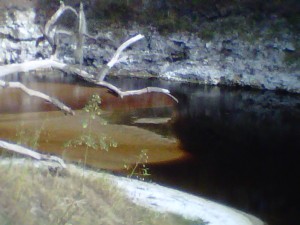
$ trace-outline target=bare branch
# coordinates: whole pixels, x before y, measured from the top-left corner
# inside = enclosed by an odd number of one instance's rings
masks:
[[[0,66],[0,78],[5,76],[9,74],[20,72],[28,72],[33,70],[44,69],[53,68],[61,70],[67,72],[75,74],[80,74],[84,77],[92,79],[94,76],[84,71],[79,71],[81,70],[73,66],[70,66],[66,64],[50,59],[45,59],[47,60],[42,60],[30,61],[18,64],[12,64]]]
[[[111,45],[109,46],[116,47],[114,43],[114,40],[112,38],[111,32],[108,32],[104,34],[100,32],[101,33],[95,34],[97,35],[93,35],[86,33],[84,34],[85,36],[91,39],[96,40],[100,39],[100,40],[112,42],[107,44]]]
[[[65,6],[64,3],[61,3],[60,7],[50,19],[46,24],[45,27],[45,35],[48,35],[46,36],[51,37],[50,33],[52,28],[59,18],[65,11],[70,10],[72,12],[78,17],[78,14],[75,9],[69,6]],[[52,38],[53,40],[53,37]]]
[[[121,91],[120,89],[113,85],[109,83],[104,81],[96,82],[96,84],[100,86],[105,87],[119,95],[122,98],[126,96],[137,95],[154,92],[157,93],[161,93],[166,95],[173,99],[177,104],[178,102],[178,100],[174,96],[170,94],[169,90],[161,88],[155,87],[148,87],[141,89],[137,90],[125,91]]]
[[[131,38],[125,42],[118,48],[116,52],[112,58],[107,64],[108,67],[110,68],[114,66],[118,61],[121,53],[128,47],[132,44],[144,38],[144,36],[140,34],[137,35]]]
[[[41,92],[27,88],[26,86],[19,82],[5,82],[1,80],[0,81],[0,87],[7,88],[16,88],[20,89],[30,96],[32,96],[40,98],[45,100],[51,103],[61,110],[69,114],[74,115],[74,111],[70,108],[65,105],[57,99],[55,98],[53,98]]]
[[[77,44],[75,54],[75,58],[77,62],[79,62],[80,66],[80,70],[82,68],[83,58],[83,47],[85,40],[85,34],[87,33],[87,29],[85,13],[84,14],[83,5],[81,1],[80,5],[79,18],[79,24],[77,40]]]
[[[74,32],[69,30],[63,29],[57,29],[56,32],[56,34],[62,34],[70,36],[74,35]]]
[[[90,74],[85,71],[70,65],[69,65],[49,59],[47,60],[32,61],[19,64],[0,66],[0,77],[2,77],[12,73],[21,72],[27,72],[31,70],[35,70],[49,68],[53,68],[61,70],[67,73],[75,74],[83,79],[96,85],[102,86],[107,88],[112,91],[118,95],[122,98],[129,95],[139,95],[145,93],[153,92],[162,93],[167,95],[173,99],[174,101],[179,102],[174,96],[172,96],[168,90],[156,87],[150,87],[139,90],[129,91],[122,91],[117,87],[107,82],[103,81],[96,81],[94,75]]]
[[[83,5],[81,1],[80,5],[79,18],[79,33],[83,35],[86,33],[88,33],[87,29],[86,18],[83,8]]]
[[[138,41],[143,38],[144,38],[144,36],[140,34],[137,35],[131,38],[122,44],[117,50],[112,58],[107,64],[106,66],[101,69],[98,76],[97,75],[97,80],[100,82],[104,80],[105,77],[108,73],[110,69],[111,68],[117,63],[119,62],[120,54],[128,47],[132,44]]]
[[[6,150],[10,151],[30,157],[38,160],[53,161],[58,163],[64,168],[66,168],[66,165],[62,159],[58,157],[42,154],[28,148],[15,144],[10,143],[2,140],[0,140],[0,148],[6,149]]]

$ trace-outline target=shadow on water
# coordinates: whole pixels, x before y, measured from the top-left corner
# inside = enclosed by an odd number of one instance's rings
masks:
[[[158,166],[153,169],[155,175],[159,174],[157,179],[164,183],[181,188],[238,208],[256,215],[265,220],[272,225],[295,224],[298,219],[299,203],[299,189],[297,185],[300,174],[299,158],[300,134],[300,100],[299,96],[277,94],[273,92],[259,91],[232,90],[218,87],[196,87],[191,85],[185,88],[177,89],[178,94],[182,99],[177,108],[177,116],[174,121],[173,128],[174,133],[180,141],[183,148],[193,155],[193,159],[186,162]]]
[[[103,98],[102,108],[107,112],[103,115],[111,124],[106,128],[96,128],[95,132],[107,131],[121,143],[118,149],[106,155],[95,152],[91,155],[91,161],[86,161],[92,166],[119,170],[123,158],[130,156],[132,161],[140,149],[144,149],[146,144],[151,149],[149,165],[153,181],[197,194],[256,215],[271,225],[293,225],[298,221],[299,201],[299,189],[297,185],[300,174],[298,151],[300,144],[300,97],[296,95],[280,94],[267,91],[255,91],[175,83],[156,80],[147,80],[120,78],[109,78],[111,82],[125,90],[141,88],[148,86],[158,86],[168,88],[180,101],[178,105],[174,105],[170,100],[161,95],[152,94],[121,99],[114,96],[101,89],[79,85],[51,83],[53,84],[31,83],[33,88],[42,90],[78,109],[82,108],[90,95],[97,91]],[[14,125],[3,125],[4,115],[13,112],[16,120],[18,114],[16,110],[31,112],[56,110],[52,106],[46,105],[39,100],[33,100],[12,91],[5,94],[11,98],[5,98],[0,89],[0,110],[2,121],[0,119],[1,136],[8,134],[3,129]],[[72,138],[80,128],[79,118],[75,117],[68,122],[69,126],[61,135],[54,132],[56,136]],[[51,116],[51,120],[44,124],[49,129],[63,123],[67,124],[66,119],[56,114]],[[49,144],[45,144],[45,151],[50,151],[63,143],[54,142],[57,138]],[[68,157],[84,157],[75,152]],[[28,100],[32,105],[28,108]]]
[[[300,140],[300,95],[283,94],[269,91],[249,90],[234,88],[203,86],[188,84],[182,84],[156,80],[147,81],[148,85],[168,88],[179,99],[179,103],[172,113],[172,119],[167,128],[169,133],[178,139],[182,148],[193,157],[166,163],[154,164],[150,166],[153,181],[197,194],[240,209],[258,216],[271,225],[281,225],[294,224],[298,221],[299,201],[299,186],[297,181],[300,176],[299,152]],[[143,80],[127,81],[121,80],[112,81],[119,86],[130,84],[135,88],[141,88],[146,85]],[[156,117],[161,115],[155,110],[151,111],[147,117]],[[164,129],[156,125],[143,125],[150,129]],[[131,116],[141,117],[146,115],[138,115],[136,111],[132,111]],[[127,119],[122,123],[130,123]]]

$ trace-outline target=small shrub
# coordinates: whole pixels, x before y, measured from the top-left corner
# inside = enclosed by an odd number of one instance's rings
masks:
[[[128,172],[127,178],[136,178],[144,181],[146,179],[150,176],[151,176],[150,171],[149,173],[150,170],[146,165],[148,161],[147,149],[143,149],[137,157],[135,164],[133,165],[124,164],[124,167]]]
[[[101,124],[105,126],[108,123],[100,117],[102,112],[100,108],[101,100],[100,96],[95,94],[93,95],[92,95],[90,99],[86,105],[83,109],[83,110],[86,114],[86,118],[82,121],[82,134],[78,137],[65,143],[65,147],[68,148],[75,148],[78,146],[86,146],[86,150],[90,149],[94,149],[95,150],[99,149],[107,151],[111,148],[113,148],[117,147],[117,142],[106,136],[101,134],[95,134],[92,129],[93,127],[94,121],[96,120],[100,121]]]

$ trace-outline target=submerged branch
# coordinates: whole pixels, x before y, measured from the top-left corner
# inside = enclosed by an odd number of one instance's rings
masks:
[[[11,143],[1,140],[0,141],[0,148],[20,154],[39,160],[52,161],[59,163],[63,168],[66,168],[66,165],[62,159],[58,157],[54,156],[47,155],[39,153],[35,151],[16,144]]]
[[[70,108],[68,107],[57,99],[49,96],[43,93],[26,87],[26,86],[19,82],[7,82],[0,80],[0,87],[7,88],[16,88],[20,89],[24,92],[30,96],[32,96],[40,98],[45,100],[51,103],[64,112],[69,114],[74,115],[74,111]]]

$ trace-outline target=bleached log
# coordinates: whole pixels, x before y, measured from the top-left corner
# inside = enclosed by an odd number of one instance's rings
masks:
[[[144,38],[144,36],[140,34],[137,35],[131,38],[122,44],[117,50],[110,61],[107,64],[107,65],[102,68],[99,72],[97,79],[99,82],[103,81],[105,77],[108,73],[110,69],[111,68],[117,63],[119,62],[120,56],[123,51],[128,47],[134,43]]]
[[[125,49],[134,43],[144,38],[144,36],[140,34],[137,35],[131,38],[125,42],[118,48],[116,52],[112,58],[107,64],[108,67],[111,68],[119,61],[120,55]]]
[[[59,164],[64,168],[66,168],[66,165],[62,159],[58,157],[49,155],[42,154],[35,151],[31,149],[24,147],[23,146],[7,142],[7,141],[0,140],[0,148],[20,154],[26,156],[30,157],[37,160],[41,160],[57,162]]]
[[[80,66],[80,70],[82,68],[83,60],[83,47],[85,40],[85,36],[84,34],[88,33],[87,28],[86,18],[85,15],[82,2],[80,3],[79,20],[79,24],[78,31],[77,44],[75,52],[75,58],[77,62],[79,62]]]
[[[16,88],[20,89],[24,92],[30,96],[37,97],[45,100],[51,103],[61,110],[69,114],[74,115],[74,111],[69,107],[67,106],[57,99],[49,96],[43,93],[26,87],[26,86],[19,82],[7,82],[0,80],[0,87],[7,88]]]
[[[19,72],[27,72],[35,70],[44,69],[54,68],[57,69],[67,72],[77,74],[82,74],[82,76],[84,76],[88,78],[93,78],[94,76],[84,71],[80,71],[80,69],[76,68],[77,67],[67,65],[67,64],[56,61],[52,59],[48,59],[44,60],[38,60],[30,61],[18,64],[12,64],[0,66],[0,78],[8,75],[11,74]]]
[[[142,89],[136,90],[123,91],[118,88],[115,86],[107,82],[103,81],[98,81],[96,84],[100,86],[105,87],[114,92],[119,96],[122,98],[126,96],[139,95],[147,93],[161,93],[166,95],[173,99],[177,104],[178,102],[178,100],[172,95],[171,95],[169,90],[161,88],[155,87],[147,87]]]
[[[150,87],[138,90],[126,91],[121,90],[117,87],[107,82],[102,80],[103,81],[96,80],[94,75],[90,74],[85,71],[70,65],[65,64],[51,59],[46,60],[32,61],[26,62],[19,64],[14,64],[10,65],[0,66],[0,78],[12,73],[21,72],[27,72],[33,70],[44,69],[49,68],[53,68],[61,70],[67,73],[75,74],[85,80],[99,86],[105,87],[112,91],[118,95],[122,98],[126,96],[133,95],[138,95],[146,93],[153,92],[162,93],[167,95],[173,99],[174,101],[179,102],[176,98],[170,94],[169,90],[161,88],[155,87]]]

